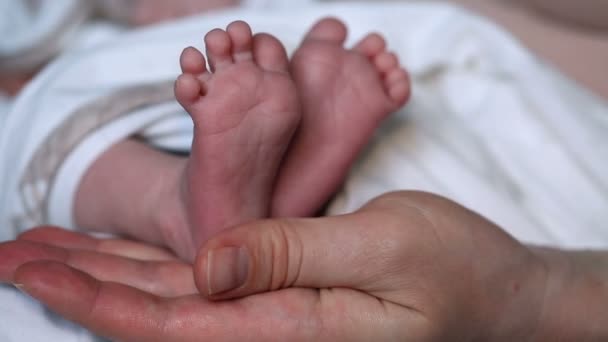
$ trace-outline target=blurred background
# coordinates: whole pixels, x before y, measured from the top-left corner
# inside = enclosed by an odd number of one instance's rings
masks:
[[[608,99],[608,18],[608,0],[446,0],[489,18],[512,33],[531,50],[553,65],[566,75],[605,99]],[[125,15],[124,0],[99,0],[103,8],[96,11],[115,20],[135,26],[147,25],[199,12],[206,12],[233,6],[240,6],[277,7],[277,4],[287,7],[315,0],[242,0],[171,1],[145,0],[132,2],[148,4],[129,15]],[[3,43],[0,43],[0,92],[13,96],[35,74],[37,69],[20,70],[10,67],[3,67]],[[4,24],[0,23],[0,36],[4,41],[16,27],[10,22],[15,20],[15,13],[11,13],[11,7],[16,4],[32,8],[42,5],[67,3],[70,1],[20,0],[0,0],[0,8],[5,14]],[[353,2],[382,2],[371,0],[349,0]],[[80,7],[93,1],[80,1]],[[416,0],[386,0],[394,2],[400,1],[411,2]],[[335,0],[316,0],[323,2],[338,2]]]
[[[608,1],[604,0],[448,0],[444,2],[460,5],[476,13],[489,18],[512,33],[531,50],[552,64],[565,74],[604,98],[608,100]],[[367,0],[350,0],[360,2],[371,2]],[[405,1],[409,0],[392,0],[392,2]]]

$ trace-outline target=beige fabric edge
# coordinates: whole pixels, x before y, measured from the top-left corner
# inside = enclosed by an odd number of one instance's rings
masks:
[[[24,214],[12,217],[11,221],[15,229],[16,228],[47,223],[50,219],[48,211],[50,192],[62,164],[80,143],[93,132],[121,117],[129,115],[130,112],[174,99],[173,88],[173,81],[135,86],[119,90],[109,95],[96,100],[75,111],[56,129],[42,142],[27,164],[24,174],[20,179],[18,193],[24,209]]]

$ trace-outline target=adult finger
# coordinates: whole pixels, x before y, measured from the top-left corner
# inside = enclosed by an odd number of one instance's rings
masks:
[[[212,303],[197,295],[187,296],[177,299],[164,299],[121,284],[102,282],[86,274],[60,263],[49,261],[39,261],[24,265],[18,269],[15,278],[21,290],[44,303],[52,310],[64,317],[81,324],[100,335],[114,340],[129,341],[203,341],[281,340],[281,336],[307,336],[312,340],[313,332],[318,331],[316,323],[307,324],[316,297],[312,291],[303,296],[296,296],[288,300],[269,299],[236,303]],[[312,330],[307,331],[297,327],[303,324]],[[298,315],[300,308],[309,315]]]
[[[109,338],[128,341],[151,341],[158,340],[159,333],[165,321],[163,306],[167,303],[161,298],[121,284],[100,281],[85,273],[55,261],[36,261],[20,266],[15,273],[15,284],[20,290],[41,301],[51,309],[67,319],[83,324],[91,330]]]
[[[149,262],[127,258],[119,256],[84,250],[71,250],[30,241],[22,240],[0,244],[0,281],[14,282],[14,272],[22,265],[29,262],[43,260],[49,260],[63,263],[85,272],[101,280],[126,284],[160,296],[171,297],[192,294],[197,292],[193,279],[191,266],[185,263],[177,261],[155,261]]]
[[[168,251],[162,248],[132,241],[120,239],[100,239],[81,233],[74,232],[64,229],[55,227],[45,226],[26,231],[21,234],[17,239],[44,243],[60,247],[71,249],[81,249],[122,256],[134,259],[150,261],[160,261],[177,260],[179,259]]]

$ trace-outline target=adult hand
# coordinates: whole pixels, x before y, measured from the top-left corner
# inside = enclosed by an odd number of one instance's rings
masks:
[[[550,334],[560,334],[559,327],[543,328],[555,322],[553,294],[565,289],[562,262],[545,262],[560,259],[551,251],[533,251],[518,243],[488,221],[448,200],[423,193],[402,192],[382,196],[351,215],[315,219],[271,220],[251,223],[223,233],[208,242],[200,252],[194,268],[194,280],[189,266],[157,249],[122,241],[102,241],[54,229],[45,229],[22,235],[19,241],[0,245],[0,280],[18,283],[20,288],[57,312],[103,336],[123,341],[278,340],[413,340],[503,340],[550,339]],[[604,317],[599,310],[589,305],[587,313]]]

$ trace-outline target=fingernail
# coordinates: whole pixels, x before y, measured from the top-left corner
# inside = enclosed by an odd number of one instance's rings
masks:
[[[236,289],[245,284],[248,275],[249,261],[249,256],[247,250],[243,247],[225,247],[217,249],[209,250],[207,258],[207,278],[209,295],[214,295]]]

